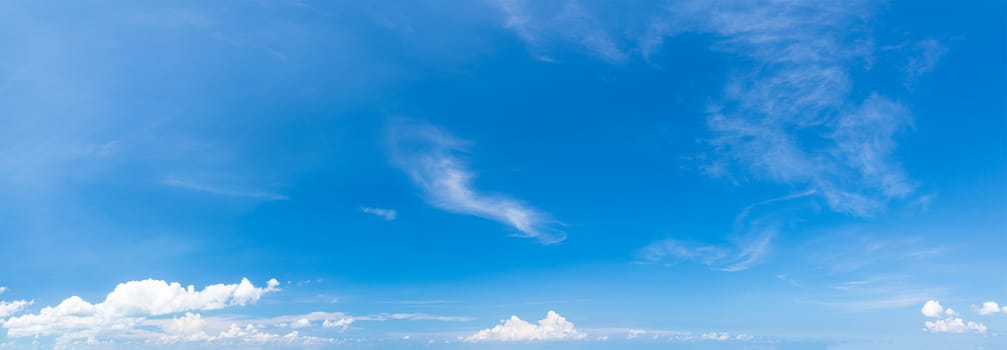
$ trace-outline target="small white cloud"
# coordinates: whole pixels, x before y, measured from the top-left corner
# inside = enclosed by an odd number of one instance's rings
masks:
[[[3,294],[7,289],[8,288],[4,286],[0,286],[0,294]]]
[[[354,318],[350,317],[341,317],[341,318],[330,320],[328,319],[323,321],[323,327],[328,328],[340,328],[344,330],[348,328],[355,320]]]
[[[587,335],[576,330],[574,324],[568,321],[557,313],[549,310],[545,319],[540,320],[537,325],[525,321],[515,316],[503,321],[498,325],[490,329],[484,329],[475,334],[463,339],[469,342],[483,342],[496,341],[503,342],[577,340],[585,338]]]
[[[926,321],[924,331],[935,333],[964,333],[968,332],[981,333],[987,333],[987,327],[983,324],[970,321],[966,322],[960,318],[950,317],[945,319],[933,321]]]
[[[397,215],[396,210],[388,209],[377,208],[367,207],[362,207],[361,210],[362,212],[375,215],[382,217],[386,220],[391,221],[396,219]]]
[[[912,47],[914,54],[910,55],[906,64],[903,69],[907,74],[907,79],[906,86],[911,87],[918,77],[933,70],[939,61],[948,51],[947,47],[936,40],[932,39],[927,39],[919,42]]]
[[[300,318],[302,319],[299,319],[295,322],[291,324],[292,329],[293,328],[299,328],[310,327],[311,325],[311,321],[305,318]]]
[[[982,304],[982,306],[977,308],[977,312],[981,315],[986,315],[1000,312],[1001,309],[997,302],[991,301],[987,301]]]
[[[724,333],[708,332],[710,333],[706,333],[702,334],[700,338],[704,340],[713,340],[722,341],[729,340],[730,338],[729,334],[725,333]]]
[[[941,317],[944,312],[944,308],[938,301],[934,300],[928,300],[924,305],[921,310],[921,312],[924,316],[933,318],[937,318]]]
[[[646,331],[641,329],[630,329],[629,331],[628,329],[627,339],[634,339],[646,333]]]

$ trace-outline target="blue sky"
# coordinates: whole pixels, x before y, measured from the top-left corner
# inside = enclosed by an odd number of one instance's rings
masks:
[[[1007,200],[1007,5],[1002,2],[646,2],[501,0],[428,2],[196,1],[144,2],[3,2],[0,9],[0,266],[0,349],[266,348],[597,349],[993,349],[1007,346]]]

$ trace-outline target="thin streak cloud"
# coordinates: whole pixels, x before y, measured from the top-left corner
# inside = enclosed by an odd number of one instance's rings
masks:
[[[163,183],[168,186],[223,196],[257,199],[275,201],[290,200],[287,196],[282,194],[264,191],[243,191],[219,187],[193,182],[180,180],[175,178],[166,178]]]

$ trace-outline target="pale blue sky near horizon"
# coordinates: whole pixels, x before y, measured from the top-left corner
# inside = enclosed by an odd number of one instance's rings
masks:
[[[1007,346],[1007,73],[1007,2],[873,2],[539,1],[267,1],[0,2],[0,292],[0,349],[266,348],[599,349],[993,349]]]

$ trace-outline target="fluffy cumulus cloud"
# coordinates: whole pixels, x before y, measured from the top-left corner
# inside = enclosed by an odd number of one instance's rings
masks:
[[[984,315],[995,314],[1000,312],[1000,305],[995,302],[986,302],[981,306],[976,308],[976,312],[980,315]]]
[[[100,303],[92,304],[77,296],[71,296],[55,306],[44,307],[37,313],[12,317],[3,322],[2,326],[7,329],[8,337],[55,336],[66,338],[93,337],[106,331],[120,331],[132,329],[150,317],[202,310],[212,310],[235,306],[244,306],[256,302],[266,293],[277,291],[278,282],[274,279],[269,280],[266,287],[256,287],[246,278],[235,284],[214,284],[197,291],[194,286],[184,287],[178,283],[168,283],[164,281],[148,279],[121,283]],[[197,314],[185,314],[165,330],[179,331],[192,329],[202,321]]]
[[[924,316],[934,318],[941,317],[944,312],[944,308],[939,302],[935,300],[928,300],[924,305],[921,310],[921,312]]]
[[[24,310],[26,306],[32,305],[35,301],[18,300],[14,301],[0,301],[0,318],[11,316]]]
[[[549,311],[546,317],[535,324],[525,321],[515,316],[501,322],[501,324],[489,329],[482,330],[475,334],[463,339],[469,342],[493,342],[553,341],[562,340],[575,340],[584,339],[587,335],[576,330],[574,324],[570,322],[554,311]]]
[[[179,340],[186,341],[205,340],[210,338],[205,329],[207,321],[203,319],[201,315],[197,313],[186,312],[183,316],[171,319],[170,323],[164,326],[165,335],[163,339],[168,340]]]
[[[354,318],[341,312],[313,312],[308,314],[288,315],[260,319],[220,317],[204,317],[199,314],[187,313],[180,317],[174,318],[169,321],[161,320],[148,320],[145,325],[162,328],[165,332],[160,335],[150,335],[154,342],[167,344],[197,341],[216,344],[230,345],[239,344],[292,344],[296,345],[313,344],[326,344],[337,343],[335,339],[299,334],[303,329],[316,328],[338,328],[343,331],[354,322]]]
[[[979,333],[987,333],[987,327],[983,324],[971,321],[965,322],[961,318],[953,317],[948,318],[932,321],[926,321],[924,330],[929,332],[938,333],[966,333],[970,332]]]
[[[985,334],[987,331],[987,326],[981,323],[970,321],[966,321],[956,316],[956,312],[952,309],[943,307],[938,300],[928,300],[921,309],[921,314],[929,318],[936,318],[936,320],[924,322],[924,331],[934,333],[978,333]]]
[[[477,174],[470,170],[460,154],[464,152],[466,142],[458,139],[441,129],[431,125],[413,122],[401,121],[390,129],[389,136],[394,163],[404,170],[425,195],[425,199],[434,206],[447,211],[490,219],[510,226],[517,231],[516,235],[524,237],[534,238],[546,244],[563,241],[566,237],[566,232],[559,228],[557,223],[549,214],[531,207],[518,200],[501,195],[488,195],[481,192],[472,184]]]

